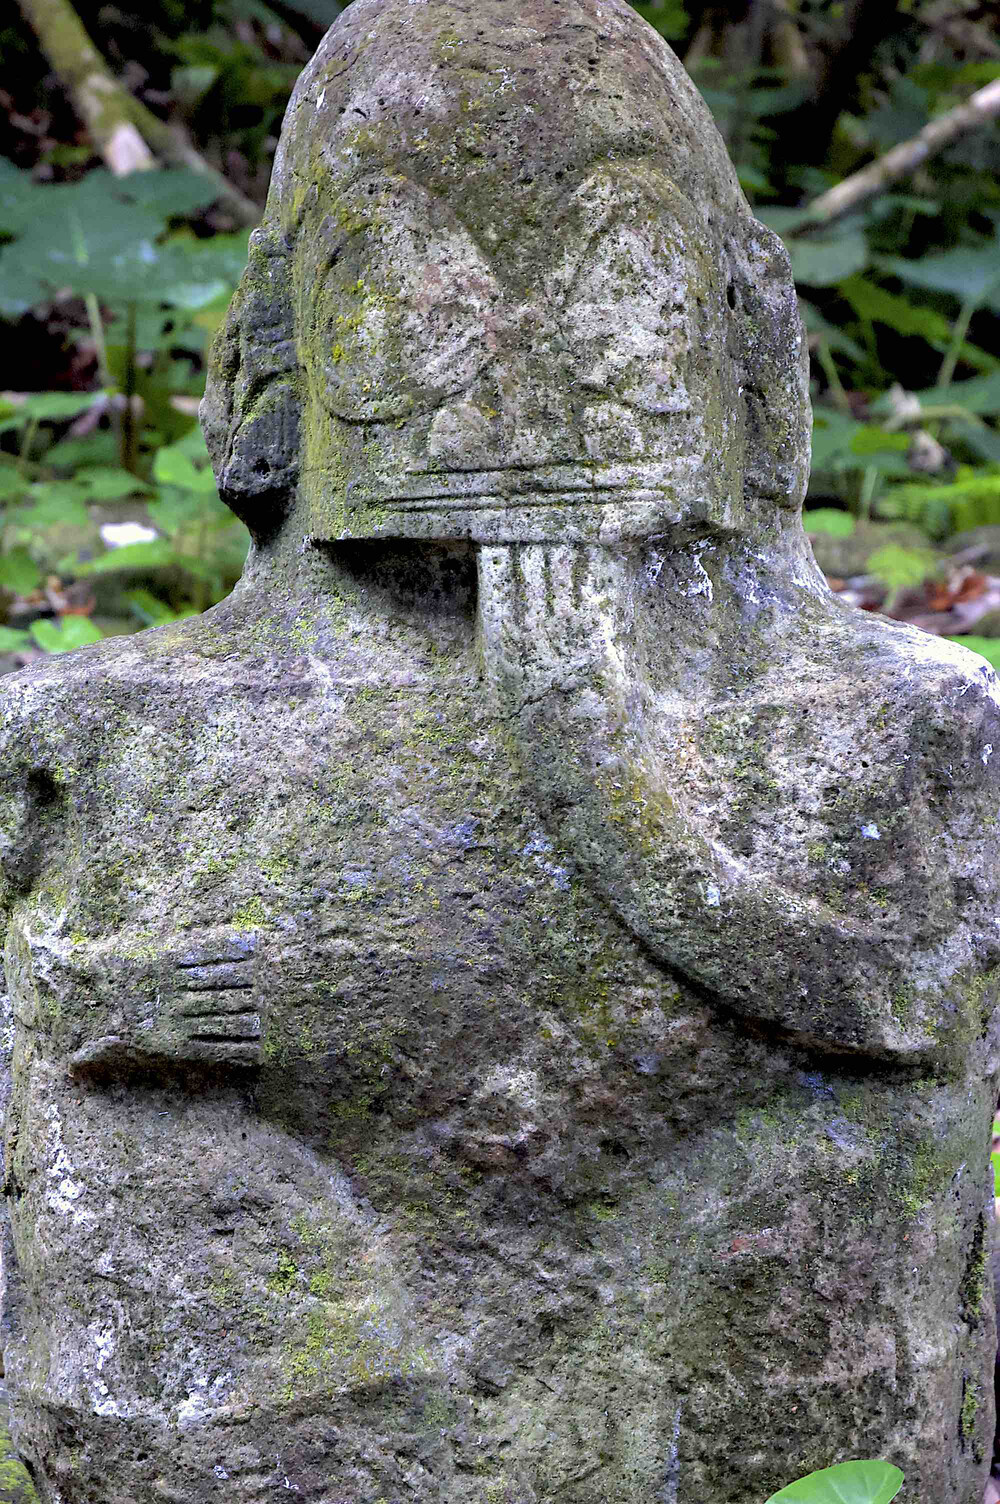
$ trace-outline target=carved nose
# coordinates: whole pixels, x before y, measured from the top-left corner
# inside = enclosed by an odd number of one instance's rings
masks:
[[[577,457],[578,445],[567,418],[540,410],[537,403],[523,400],[527,389],[513,385],[494,400],[502,402],[502,412],[491,406],[488,399],[460,399],[441,408],[432,422],[426,445],[428,459],[436,468],[493,470],[571,461]]]
[[[432,423],[427,441],[427,452],[430,460],[443,468],[464,469],[491,469],[499,467],[501,436],[498,414],[493,410],[468,400],[462,400],[449,404],[438,411]]]
[[[584,444],[589,457],[596,462],[608,462],[639,457],[646,451],[646,440],[635,414],[612,400],[589,405],[583,412],[583,428]]]

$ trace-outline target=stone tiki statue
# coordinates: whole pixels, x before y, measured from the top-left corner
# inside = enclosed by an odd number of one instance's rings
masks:
[[[300,80],[284,128],[268,209],[216,354],[204,419],[222,493],[256,540],[234,597],[198,620],[81,650],[3,687],[2,858],[11,1054],[6,1131],[5,1359],[17,1440],[47,1504],[261,1504],[291,1495],[318,1504],[753,1504],[796,1475],[853,1456],[897,1462],[919,1504],[976,1504],[993,1430],[987,1151],[996,1075],[998,698],[992,671],[961,649],[839,607],[814,567],[799,521],[809,433],[803,343],[784,250],[751,216],[705,107],[669,50],[622,0],[354,0]]]

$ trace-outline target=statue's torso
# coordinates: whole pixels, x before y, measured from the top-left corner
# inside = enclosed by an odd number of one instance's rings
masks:
[[[903,1383],[921,1403],[897,1252],[870,1245],[867,1270],[837,1230],[840,1218],[863,1216],[863,1185],[882,1174],[900,1174],[900,1224],[919,1213],[909,1174],[925,1147],[912,1102],[839,1067],[826,1071],[722,1014],[642,953],[548,836],[510,761],[504,722],[483,694],[472,641],[459,621],[434,646],[402,620],[368,636],[342,614],[253,624],[236,609],[173,646],[107,670],[75,713],[72,681],[25,734],[37,761],[44,739],[52,771],[51,850],[14,914],[7,968],[18,1030],[7,1155],[18,1278],[8,1363],[28,1431],[54,1406],[73,1411],[73,1438],[52,1454],[52,1477],[70,1501],[88,1478],[115,1478],[138,1499],[221,1499],[233,1479],[248,1499],[269,1498],[285,1477],[313,1500],[509,1500],[696,1498],[758,1427],[801,1403],[818,1444],[863,1403],[877,1422],[885,1393]],[[978,1179],[959,1170],[959,1198],[934,1231],[936,1265],[957,1290],[964,1223],[978,1214]],[[957,1163],[968,1131],[959,1097],[927,1085],[927,1117],[946,1109]],[[940,1328],[943,1343],[976,1341],[972,1296]],[[871,1303],[860,1347],[838,1327],[843,1300]],[[806,1383],[790,1356],[805,1321],[814,1333],[816,1372]],[[843,1388],[843,1362],[867,1366]]]

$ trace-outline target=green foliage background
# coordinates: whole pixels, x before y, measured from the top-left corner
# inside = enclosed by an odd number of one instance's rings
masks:
[[[993,6],[972,0],[753,0],[724,7],[694,0],[650,0],[634,7],[675,45],[710,104],[757,214],[787,239],[814,361],[815,444],[810,526],[819,537],[865,533],[868,573],[884,580],[890,604],[942,568],[942,542],[973,527],[1000,527],[1000,134],[995,126],[966,136],[910,177],[828,228],[808,228],[802,208],[842,177],[907,138],[1000,73],[1000,42]],[[247,236],[212,199],[211,185],[188,171],[162,170],[115,180],[101,164],[27,27],[9,17],[0,27],[4,79],[16,80],[0,102],[0,317],[4,351],[0,404],[0,667],[202,609],[226,593],[239,573],[248,540],[217,499],[195,417],[208,341],[223,315],[245,258]],[[297,73],[341,6],[330,0],[149,0],[140,17],[88,0],[78,11],[113,70],[150,108],[179,124],[208,159],[262,204],[282,111]],[[141,535],[113,532],[128,522],[145,529]]]

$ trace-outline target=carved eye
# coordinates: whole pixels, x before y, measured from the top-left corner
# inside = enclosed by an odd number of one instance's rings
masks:
[[[339,201],[337,218],[325,226],[328,245],[325,267],[314,295],[312,367],[328,409],[346,421],[369,422],[392,420],[436,407],[442,400],[468,388],[490,357],[499,291],[491,271],[468,232],[447,217],[441,204],[410,182],[382,178],[361,183]]]

